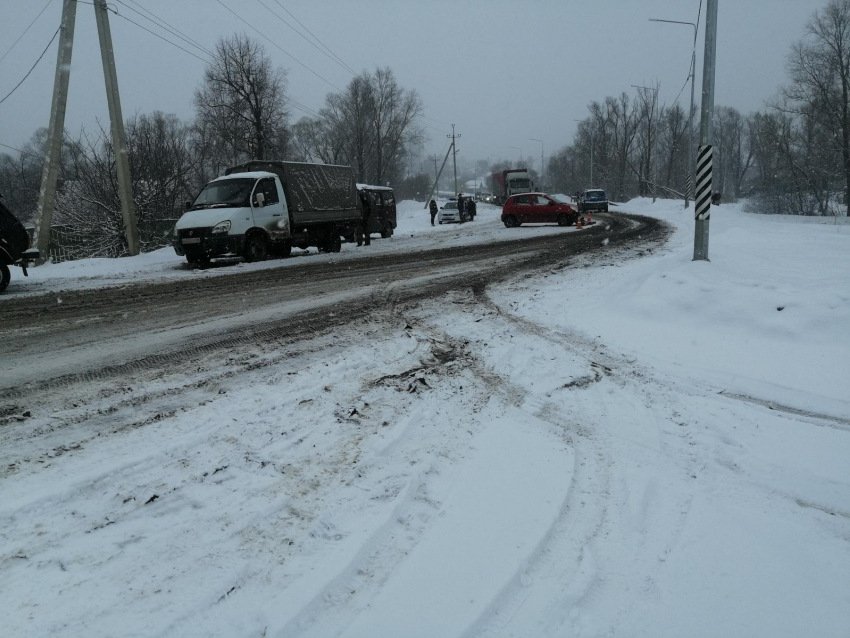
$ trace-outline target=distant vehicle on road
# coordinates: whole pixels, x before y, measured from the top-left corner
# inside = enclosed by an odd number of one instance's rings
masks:
[[[504,204],[501,219],[505,226],[509,228],[517,227],[524,223],[556,223],[560,226],[568,226],[576,223],[579,214],[571,204],[559,201],[544,193],[529,193],[511,196]]]
[[[495,199],[492,203],[496,205],[503,205],[511,195],[531,192],[534,186],[530,179],[527,169],[511,169],[491,174],[494,188],[494,195]]]
[[[450,223],[460,223],[461,220],[456,200],[445,203],[438,213],[438,220],[439,224]]]
[[[38,251],[30,248],[30,238],[25,228],[5,205],[0,195],[0,292],[4,291],[10,282],[11,276],[9,266],[14,265],[22,267],[25,276],[27,276],[27,267],[40,257]]]
[[[265,259],[269,255],[288,256],[293,246],[304,249],[313,245],[326,252],[340,252],[342,235],[350,235],[363,221],[352,169],[348,166],[322,165],[292,162],[252,161],[226,170],[226,175],[207,184],[174,227],[173,244],[176,254],[186,257],[188,263],[207,263],[212,257],[241,256],[249,262]]]
[[[392,237],[397,226],[397,212],[393,189],[389,187],[363,184],[356,184],[359,194],[369,200],[371,211],[367,233],[380,233],[382,238]]]
[[[580,195],[578,199],[578,212],[583,213],[589,211],[595,211],[608,212],[608,199],[604,190],[600,189],[585,189]]]

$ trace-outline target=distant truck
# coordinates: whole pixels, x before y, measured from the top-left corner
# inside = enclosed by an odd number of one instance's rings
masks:
[[[173,246],[177,254],[185,257],[189,263],[207,263],[212,257],[241,256],[248,262],[258,261],[270,256],[288,256],[293,246],[304,249],[312,245],[325,252],[339,252],[343,236],[351,236],[363,219],[352,168],[345,166],[255,160],[226,170],[225,175],[208,183],[193,202],[187,202],[187,210],[174,227]]]
[[[531,192],[533,188],[533,184],[530,179],[527,169],[511,169],[498,172],[492,174],[492,178],[494,194],[494,205],[503,206],[505,202],[511,195]]]

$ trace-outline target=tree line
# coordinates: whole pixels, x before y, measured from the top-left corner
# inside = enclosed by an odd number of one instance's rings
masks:
[[[826,6],[814,12],[805,26],[803,37],[792,45],[787,60],[787,81],[763,109],[747,115],[730,106],[714,107],[714,189],[720,191],[725,202],[747,197],[747,211],[763,213],[809,215],[845,214],[850,190],[850,0],[831,0]],[[657,107],[656,86],[591,102],[585,119],[579,125],[574,142],[552,154],[547,170],[553,191],[568,192],[590,186],[606,189],[612,197],[621,201],[656,190],[659,197],[685,192],[689,161],[688,144],[688,111],[679,103]],[[698,140],[699,112],[695,106],[694,131]],[[590,174],[591,147],[593,152],[593,181]]]
[[[195,116],[190,122],[159,111],[131,116],[125,124],[135,209],[143,246],[148,249],[164,244],[170,224],[208,181],[222,174],[227,167],[254,159],[292,160],[352,165],[359,182],[387,184],[404,178],[408,155],[424,136],[416,119],[422,112],[422,101],[414,90],[403,89],[389,67],[356,75],[342,92],[329,94],[322,109],[293,122],[293,107],[303,108],[289,97],[286,68],[274,66],[261,44],[245,35],[235,35],[219,41],[194,95]],[[126,250],[113,147],[109,128],[99,124],[94,131],[83,130],[74,137],[66,132],[60,160],[60,187],[57,195],[54,224],[72,229],[86,240],[73,247],[70,257],[113,257],[125,254]],[[26,225],[35,221],[47,135],[46,129],[39,129],[17,154],[0,153],[0,190],[13,210]]]

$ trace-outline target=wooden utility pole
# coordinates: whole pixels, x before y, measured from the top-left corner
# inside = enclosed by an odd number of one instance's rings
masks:
[[[130,255],[138,255],[140,251],[140,243],[133,202],[133,196],[124,126],[117,79],[117,75],[106,0],[93,0],[97,24],[110,118],[118,181],[118,186],[122,209],[122,215],[126,234],[127,246]]]
[[[36,223],[36,243],[41,256],[39,263],[43,263],[49,256],[49,240],[54,208],[59,165],[64,136],[64,126],[73,44],[77,0],[64,0],[57,63],[51,112]],[[140,243],[133,203],[132,190],[127,149],[107,7],[105,0],[93,0],[101,51],[118,179],[118,187],[129,255],[137,255],[140,251]]]
[[[46,150],[44,159],[35,230],[35,242],[40,254],[39,265],[49,258],[49,242],[54,206],[61,152],[64,139],[64,127],[73,45],[77,4],[76,0],[64,0],[60,30],[56,69]]]

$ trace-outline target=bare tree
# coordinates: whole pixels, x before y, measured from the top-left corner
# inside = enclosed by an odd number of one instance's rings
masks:
[[[350,163],[359,181],[376,183],[395,182],[405,177],[411,154],[415,155],[423,139],[422,129],[415,120],[422,112],[422,103],[416,92],[402,88],[389,68],[378,68],[374,74],[364,73],[352,79],[343,93],[328,94],[325,106],[316,118],[303,118],[295,125],[293,145],[298,156],[304,160],[331,163]]]
[[[262,45],[245,35],[237,35],[220,39],[216,46],[214,60],[206,69],[201,87],[195,91],[195,103],[198,122],[206,125],[230,152],[233,163],[247,159],[283,159],[287,154],[288,135],[286,101],[286,70],[273,66]]]
[[[785,96],[793,102],[807,106],[811,117],[823,118],[823,125],[831,128],[839,134],[841,159],[845,194],[844,203],[848,205],[850,196],[850,0],[832,0],[822,9],[816,11],[806,26],[806,37],[794,45],[789,60],[789,71],[792,84],[784,90]]]

